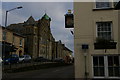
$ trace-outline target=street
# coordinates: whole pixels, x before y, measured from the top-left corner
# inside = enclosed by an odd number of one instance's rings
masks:
[[[30,79],[37,80],[35,79],[42,80],[51,79],[52,80],[54,79],[57,80],[55,79],[59,80],[57,79],[61,80],[65,79],[65,80],[69,79],[70,80],[72,79],[73,80],[74,76],[74,66],[72,65],[68,66],[65,66],[52,68],[37,70],[24,72],[14,73],[4,73],[3,75],[3,79],[6,80],[9,78],[10,79],[14,79],[12,78],[16,79],[14,78],[18,79],[22,79],[21,78],[25,79],[29,79],[30,80]]]

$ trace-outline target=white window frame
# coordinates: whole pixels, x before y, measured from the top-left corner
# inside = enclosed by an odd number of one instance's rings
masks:
[[[105,59],[103,55],[104,61],[104,74],[105,76],[94,76],[94,64],[92,64],[93,76],[93,78],[105,78],[106,74],[105,71]],[[92,55],[92,63],[94,63],[93,60],[94,55],[93,57]],[[97,55],[97,57],[98,57],[98,56]]]
[[[105,56],[103,55],[104,58],[104,70],[106,71],[104,72],[105,73],[105,76],[104,77],[101,77],[101,76],[94,76],[94,65],[93,64],[94,62],[93,62],[93,58],[94,56],[97,56],[97,55],[92,55],[92,76],[93,76],[93,78],[102,79],[102,78],[108,78],[108,79],[120,79],[120,77],[115,77],[114,75],[113,77],[109,76],[109,72],[108,72],[108,56]],[[119,65],[120,65],[120,55],[118,55],[119,56]],[[114,56],[114,55],[111,55],[111,56]],[[100,56],[98,55],[98,56]]]
[[[109,74],[108,75],[109,78],[120,78],[120,77],[116,77],[116,76],[109,76]],[[120,56],[117,57],[119,58],[119,66],[120,66]],[[108,62],[108,56],[107,56],[107,62]],[[107,65],[108,68],[108,65]],[[107,63],[108,64],[108,63]],[[108,72],[109,73],[109,72]]]
[[[112,0],[95,0],[95,9],[103,9],[112,8]],[[107,7],[103,7],[105,6],[99,7],[97,8],[96,4],[97,6],[97,2],[109,2],[109,6]]]
[[[106,22],[111,23],[111,41],[113,38],[113,26],[112,21],[103,21],[103,23]],[[98,28],[97,23],[98,23],[100,22],[96,22],[96,38],[98,38]],[[101,21],[100,23],[102,23]]]

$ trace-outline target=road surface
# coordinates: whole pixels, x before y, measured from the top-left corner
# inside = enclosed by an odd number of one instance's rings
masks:
[[[25,72],[13,73],[4,73],[3,75],[3,79],[6,78],[6,80],[9,78],[9,79],[13,79],[14,78],[15,79],[16,77],[16,80],[21,79],[21,80],[24,79],[32,80],[30,79],[34,80],[38,80],[36,79],[41,80],[74,80],[74,66],[73,65],[69,65],[69,66],[56,67],[52,68],[37,70],[29,71]]]

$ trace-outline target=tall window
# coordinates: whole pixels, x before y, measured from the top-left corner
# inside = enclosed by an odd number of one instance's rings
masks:
[[[13,39],[12,43],[14,44],[14,43],[15,38],[13,34]]]
[[[119,56],[108,56],[108,66],[109,76],[113,77],[112,76],[120,77],[120,65]]]
[[[109,77],[107,78],[112,77],[117,77],[118,78],[119,77],[120,79],[120,56],[118,55],[111,55],[107,56],[93,56],[93,69],[94,75],[93,73],[94,77]]]
[[[34,43],[37,44],[37,38],[38,37],[34,36]]]
[[[112,22],[98,22],[96,23],[97,25],[97,37],[109,40],[111,40],[112,34]]]
[[[102,56],[94,56],[93,59],[93,66],[94,72],[94,76],[104,76],[105,75],[104,70],[104,57]]]
[[[34,28],[34,33],[37,34],[37,28]]]
[[[111,6],[110,2],[108,1],[110,0],[96,0],[96,8],[110,8]]]
[[[3,31],[3,36],[2,34],[3,40],[6,40],[6,33],[7,32]]]
[[[20,39],[20,46],[22,46],[22,39]]]

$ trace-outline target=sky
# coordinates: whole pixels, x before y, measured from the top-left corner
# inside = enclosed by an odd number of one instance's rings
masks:
[[[2,2],[2,21],[1,25],[5,26],[4,25],[5,19],[5,11],[20,6],[24,7],[23,8],[18,10],[19,9],[13,10],[15,11],[10,11],[8,14],[8,21],[7,25],[13,24],[16,23],[21,23],[25,21],[31,16],[33,16],[34,19],[37,20],[41,19],[44,14],[47,13],[48,16],[51,17],[51,31],[56,41],[61,40],[66,46],[67,47],[73,51],[74,51],[74,43],[73,36],[70,31],[70,30],[74,30],[72,29],[65,28],[65,19],[64,15],[66,14],[68,9],[71,9],[73,12],[73,3],[71,2]]]

